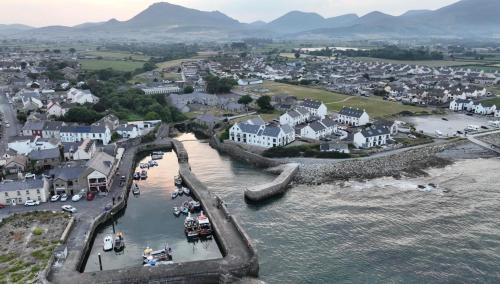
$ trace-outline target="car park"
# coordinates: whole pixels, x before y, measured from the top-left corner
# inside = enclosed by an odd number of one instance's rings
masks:
[[[63,205],[62,208],[63,211],[73,213],[77,212],[77,209],[74,207],[70,205]]]
[[[92,201],[95,197],[95,193],[91,192],[88,192],[86,196],[87,201]]]
[[[77,202],[81,200],[82,196],[81,194],[77,194],[72,197],[72,202]]]
[[[61,195],[60,200],[62,202],[63,202],[67,201],[68,197],[69,196],[65,193]]]
[[[60,196],[61,195],[56,195],[58,194],[54,195],[53,195],[50,200],[51,202],[55,202],[59,200]]]
[[[35,206],[40,204],[41,203],[37,200],[28,200],[23,204],[26,206]]]

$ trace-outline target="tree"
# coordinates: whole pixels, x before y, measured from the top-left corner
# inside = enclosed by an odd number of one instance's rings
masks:
[[[69,51],[70,53],[74,54],[76,51],[76,49],[74,48],[70,48]]]
[[[252,97],[248,95],[243,95],[245,96],[240,97],[238,101],[239,104],[242,104],[246,106],[252,102],[253,101]]]
[[[270,111],[274,109],[271,104],[271,97],[267,95],[266,95],[259,97],[256,102],[259,107],[262,111]]]
[[[300,58],[301,55],[299,51],[296,51],[294,54],[294,55],[296,59]]]
[[[188,86],[184,87],[184,91],[183,89],[184,94],[189,94],[194,92],[194,90],[193,86]]]
[[[160,116],[155,112],[151,111],[147,113],[144,118],[146,120],[159,120],[160,118]]]

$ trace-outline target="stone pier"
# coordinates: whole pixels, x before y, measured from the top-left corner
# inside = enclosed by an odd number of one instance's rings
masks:
[[[270,182],[265,184],[253,186],[246,189],[244,193],[246,199],[253,202],[256,202],[265,200],[283,193],[285,192],[290,182],[298,171],[299,169],[299,164],[295,163],[290,163],[278,167],[281,173],[277,178]]]

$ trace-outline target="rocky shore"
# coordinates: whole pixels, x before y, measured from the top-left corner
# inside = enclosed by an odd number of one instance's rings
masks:
[[[411,149],[381,156],[347,160],[325,161],[315,161],[312,159],[303,159],[295,161],[300,164],[300,169],[295,178],[295,183],[315,184],[332,182],[337,180],[358,179],[368,179],[377,178],[385,176],[392,176],[397,177],[426,175],[425,169],[436,167],[443,167],[452,164],[454,160],[468,158],[472,158],[471,152],[475,158],[492,157],[492,153],[468,142],[464,140],[460,140],[426,146],[415,149]]]

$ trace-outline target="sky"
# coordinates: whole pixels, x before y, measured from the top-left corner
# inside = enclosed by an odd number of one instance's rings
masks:
[[[258,20],[270,21],[292,10],[298,10],[308,12],[315,12],[325,17],[337,16],[348,13],[355,13],[362,15],[374,11],[379,11],[393,15],[399,15],[408,10],[421,9],[436,9],[458,1],[459,0],[167,0],[171,3],[206,11],[218,10],[242,22],[252,22]],[[0,24],[7,24],[20,23],[38,27],[52,25],[65,25],[70,26],[88,22],[104,21],[114,18],[121,20],[127,20],[148,7],[149,5],[162,0],[0,0]]]

